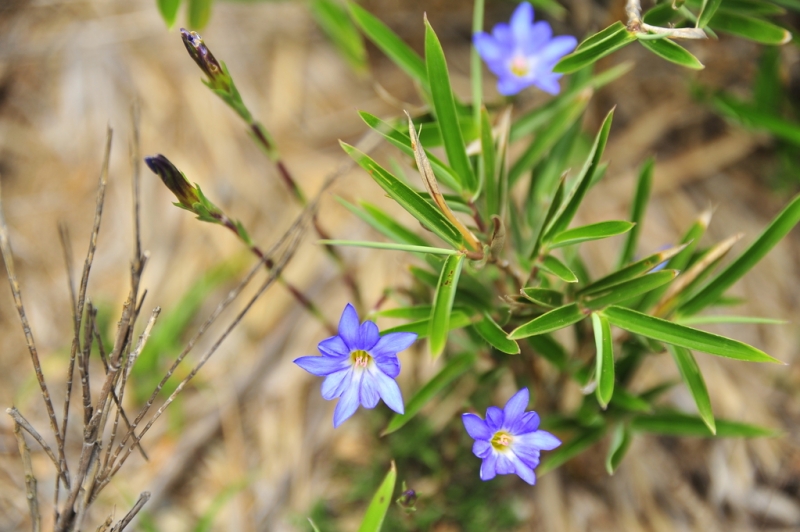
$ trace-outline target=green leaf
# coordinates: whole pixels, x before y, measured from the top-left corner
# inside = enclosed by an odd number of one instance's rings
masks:
[[[310,517],[307,517],[307,519],[312,528],[312,531],[315,532],[321,532],[320,530],[315,523]]]
[[[714,16],[722,1],[723,0],[703,0],[702,7],[698,18],[696,27],[701,28],[706,27]]]
[[[611,334],[610,324],[606,318],[600,314],[594,313],[591,315],[595,339],[596,349],[596,364],[595,377],[597,381],[596,394],[599,405],[605,410],[613,395],[615,375],[614,370],[613,340]]]
[[[331,240],[324,240],[318,240],[319,244],[335,246],[343,246],[381,249],[412,252],[417,253],[425,253],[437,255],[458,255],[460,252],[451,249],[437,248],[433,247],[404,244],[367,241]]]
[[[573,438],[565,443],[553,451],[549,452],[545,455],[537,469],[539,477],[559,467],[571,459],[582,453],[600,440],[604,435],[606,431],[606,426],[600,426],[600,427],[584,428]]]
[[[542,334],[558,330],[578,322],[585,318],[586,314],[582,311],[576,303],[572,303],[543,314],[513,330],[507,337],[514,340]]]
[[[687,349],[678,346],[670,345],[668,348],[679,369],[681,375],[684,382],[689,389],[693,397],[698,410],[699,415],[713,435],[716,433],[714,418],[709,395],[702,373],[692,353]]]
[[[449,332],[451,313],[459,279],[464,260],[464,254],[459,254],[448,257],[444,262],[436,291],[434,295],[429,332],[429,346],[431,354],[434,358],[438,357],[444,350]]]
[[[395,318],[411,320],[426,320],[430,318],[432,306],[430,305],[415,305],[417,306],[400,307],[392,309],[383,310],[372,313],[371,316],[375,318],[381,317],[390,318]]]
[[[631,230],[635,224],[627,221],[606,221],[575,228],[563,231],[553,236],[547,245],[551,249],[572,245],[588,241],[603,239],[623,234]]]
[[[443,240],[456,248],[463,248],[462,236],[449,220],[438,210],[425,200],[422,196],[379,165],[371,158],[354,147],[342,142],[340,143],[346,153],[368,172],[371,176],[386,192],[391,197],[420,222]]]
[[[539,263],[539,267],[546,272],[554,275],[566,282],[571,283],[578,282],[578,279],[574,273],[561,261],[552,255],[546,255]]]
[[[395,332],[411,332],[417,334],[420,340],[428,337],[431,327],[431,321],[429,317],[428,319],[423,319],[380,331],[382,335]],[[473,320],[468,313],[462,310],[453,310],[450,317],[449,330],[456,330],[471,325]]]
[[[624,24],[617,22],[581,43],[575,51],[561,59],[554,67],[553,72],[568,74],[594,63],[600,59],[636,40],[636,35],[628,31]]]
[[[640,335],[667,343],[716,355],[745,361],[782,363],[760,350],[738,341],[691,328],[625,308],[616,306],[611,306],[601,311],[613,325]]]
[[[366,511],[358,532],[380,532],[387,511],[392,501],[396,481],[397,473],[396,467],[394,461],[392,461],[390,469],[380,486],[374,495]]]
[[[786,9],[775,3],[759,0],[725,0],[724,4],[719,8],[722,10],[752,16],[767,16],[782,15],[786,14]]]
[[[800,220],[800,195],[797,195],[792,201],[772,222],[751,246],[721,272],[714,277],[707,285],[679,307],[679,313],[683,315],[695,314],[719,298],[723,293],[746,273],[766,255]]]
[[[595,292],[591,298],[588,298],[583,301],[588,308],[597,309],[613,304],[625,301],[633,298],[639,295],[646,293],[672,281],[678,274],[677,270],[661,270],[613,286],[602,292]]]
[[[712,97],[711,102],[715,109],[721,114],[747,128],[765,131],[776,137],[796,145],[800,145],[800,125],[779,115],[772,112],[762,110],[752,104],[746,103],[728,94],[723,93]]]
[[[565,349],[548,334],[544,334],[530,337],[526,340],[531,347],[541,356],[547,360],[557,368],[562,371],[566,371],[568,367],[569,358]]]
[[[561,207],[563,199],[566,180],[566,176],[562,175],[559,184],[554,193],[546,214],[540,225],[534,244],[530,254],[530,260],[535,260],[540,253],[543,235],[546,229],[550,224]]]
[[[680,16],[680,12],[678,9],[674,9],[672,2],[669,2],[656,5],[645,13],[642,18],[645,23],[654,26],[660,26],[665,27],[674,22],[676,17]]]
[[[355,22],[361,29],[369,40],[373,42],[389,59],[414,80],[418,82],[424,88],[428,86],[428,76],[425,64],[421,57],[414,51],[384,23],[354,2],[350,1],[348,7]]]
[[[210,18],[211,10],[212,0],[189,0],[188,13],[188,22],[190,27],[195,30],[200,30],[204,28]]]
[[[702,316],[697,316],[677,317],[674,321],[683,325],[721,324],[722,323],[726,324],[735,323],[760,324],[770,324],[777,325],[789,323],[785,320],[758,317],[738,316],[714,315],[704,315]]]
[[[157,0],[157,6],[162,17],[167,25],[168,28],[172,28],[177,18],[177,13],[181,3],[181,0]]]
[[[550,308],[559,307],[563,305],[563,294],[558,291],[549,289],[532,287],[524,288],[519,292],[526,298],[540,306]]]
[[[360,208],[337,196],[336,199],[351,212],[386,237],[399,243],[421,246],[427,246],[428,242],[423,238],[399,223],[392,217],[379,208],[366,202],[360,202]]]
[[[380,435],[384,436],[390,434],[400,429],[417,414],[432,399],[446,387],[466,372],[474,365],[476,358],[475,353],[464,353],[449,360],[441,370],[429,381],[413,395],[406,405],[404,414],[394,414],[388,425]]]
[[[691,436],[710,437],[714,436],[702,419],[698,417],[676,412],[662,412],[645,416],[639,416],[631,419],[630,430],[673,436]],[[770,436],[776,436],[778,432],[754,425],[720,419],[716,419],[716,437],[733,437],[746,438]]]
[[[595,173],[599,166],[608,137],[614,112],[613,108],[607,115],[595,139],[586,161],[577,179],[577,183],[572,190],[569,198],[556,216],[550,227],[546,229],[543,240],[548,242],[553,236],[566,230],[576,213],[578,208],[591,184]]]
[[[555,0],[528,0],[535,7],[547,13],[557,20],[562,21],[568,13],[567,9]]]
[[[684,48],[671,40],[666,38],[652,40],[639,38],[640,44],[651,52],[670,62],[695,70],[700,70],[705,67],[697,58]]]
[[[622,268],[630,262],[636,254],[641,227],[645,214],[651,191],[654,165],[655,161],[653,157],[649,157],[642,166],[639,172],[636,189],[631,206],[630,219],[635,225],[627,235],[620,258],[618,268]]]
[[[504,353],[513,355],[520,353],[520,348],[516,341],[507,338],[507,334],[491,317],[488,313],[484,312],[483,319],[475,323],[474,327],[481,337],[497,350]]]
[[[358,113],[367,125],[382,135],[393,145],[398,148],[409,157],[414,157],[414,152],[411,146],[411,140],[407,133],[396,129],[391,125],[364,111]],[[462,188],[457,176],[446,164],[426,150],[424,150],[432,167],[435,175],[440,182],[456,192],[460,192]]]
[[[658,265],[666,261],[684,250],[685,246],[678,246],[653,254],[597,280],[581,289],[576,292],[576,295],[583,296],[587,296],[605,291],[612,287],[640,276],[648,272]]]
[[[425,56],[432,97],[433,107],[441,130],[448,161],[459,177],[464,189],[472,194],[478,191],[478,184],[467,156],[463,137],[460,128],[443,49],[433,29],[426,18],[425,23]]]
[[[610,404],[611,406],[632,412],[641,413],[648,413],[652,411],[652,406],[648,401],[640,396],[635,395],[625,390],[624,388],[617,386],[611,399]]]
[[[609,475],[613,475],[624,457],[629,447],[632,440],[630,432],[625,423],[619,423],[615,428],[606,458],[605,466]]]
[[[362,36],[358,31],[345,8],[339,2],[332,0],[312,0],[309,6],[312,15],[324,32],[355,71],[361,73],[366,72],[368,68],[366,50]]]
[[[791,40],[792,36],[788,30],[764,20],[726,11],[718,11],[709,24],[713,29],[741,37],[764,44],[771,45],[779,45],[787,43]]]

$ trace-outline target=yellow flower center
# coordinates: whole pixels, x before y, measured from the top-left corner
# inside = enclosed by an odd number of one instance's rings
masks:
[[[521,55],[517,55],[512,59],[510,68],[512,73],[513,74],[519,77],[523,77],[527,75],[530,69],[529,64],[526,58]]]
[[[495,450],[500,451],[506,451],[513,441],[513,437],[508,433],[504,431],[497,431],[494,435],[491,441],[491,444]]]
[[[352,361],[355,366],[363,368],[367,368],[372,359],[370,354],[363,350],[353,350],[350,356]]]

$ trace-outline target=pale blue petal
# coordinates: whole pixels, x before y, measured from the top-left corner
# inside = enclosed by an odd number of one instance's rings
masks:
[[[493,432],[501,429],[503,425],[503,411],[497,407],[492,406],[487,409],[486,417],[486,421],[489,429]]]
[[[527,39],[523,42],[518,42],[517,44],[526,56],[530,56],[537,55],[540,51],[552,37],[552,30],[549,23],[542,21],[533,24]]]
[[[359,400],[362,405],[367,408],[370,409],[374,408],[378,403],[380,396],[378,389],[378,385],[374,377],[368,372],[361,377],[361,383],[359,393]]]
[[[346,359],[336,357],[322,356],[306,356],[295,359],[294,363],[310,373],[319,376],[325,376],[335,372],[339,371],[348,367]]]
[[[395,381],[377,368],[370,368],[369,374],[374,380],[379,394],[388,407],[399,414],[404,414],[404,404],[399,387]]]
[[[341,316],[338,328],[339,335],[350,350],[358,349],[359,331],[360,325],[359,318],[356,311],[352,305],[348,303]]]
[[[342,423],[354,414],[359,405],[359,400],[360,376],[354,376],[349,379],[349,384],[345,389],[338,402],[334,412],[333,420],[334,428],[338,427]]]
[[[505,23],[499,23],[492,29],[492,37],[501,45],[509,48],[509,49],[513,48],[514,44],[514,40],[513,35],[511,29],[509,25]]]
[[[359,332],[358,349],[368,351],[376,345],[380,338],[379,330],[376,324],[371,321],[365,321],[359,328]]]
[[[514,471],[517,475],[527,483],[531,485],[534,485],[536,481],[536,477],[533,469],[529,467],[521,461],[518,457],[511,453],[509,456],[509,461],[513,463]]]
[[[529,392],[527,388],[522,388],[509,399],[503,410],[504,418],[503,427],[507,430],[509,429],[519,421],[528,405],[529,401]]]
[[[537,79],[534,84],[543,91],[553,95],[559,94],[560,90],[560,86],[557,80],[562,76],[553,74],[548,76]]]
[[[496,469],[497,457],[496,453],[490,453],[487,457],[483,459],[480,470],[480,476],[481,480],[486,481],[490,480],[495,477],[497,472]]]
[[[563,36],[558,36],[549,41],[539,54],[539,57],[542,62],[553,64],[575,49],[577,45],[577,39],[572,36],[565,35]]]
[[[539,449],[532,446],[520,443],[516,437],[512,445],[512,452],[530,468],[534,468],[539,465],[540,457],[540,453]]]
[[[352,371],[352,367],[329,375],[324,379],[321,389],[322,397],[327,400],[331,400],[341,395],[349,382]]]
[[[519,435],[533,432],[537,430],[540,422],[540,418],[536,412],[526,412],[517,422],[512,425],[510,432],[515,435]]]
[[[342,338],[337,335],[326,339],[322,341],[318,344],[318,348],[324,355],[345,357],[349,356],[350,350],[342,339]]]
[[[491,439],[492,435],[492,432],[487,425],[485,421],[475,414],[470,413],[462,414],[462,421],[468,434],[474,439],[487,441]]]
[[[552,450],[561,445],[561,441],[551,433],[540,430],[534,432],[516,437],[514,441],[526,446],[530,446],[542,450]]]
[[[530,39],[531,28],[534,16],[534,10],[530,3],[526,2],[523,2],[516,8],[510,20],[510,26],[513,37],[517,43],[521,43]]]
[[[492,446],[488,441],[484,440],[476,440],[473,445],[473,449],[472,450],[475,455],[480,458],[486,458],[492,451]]]
[[[503,46],[493,37],[483,32],[474,34],[473,39],[473,43],[477,51],[485,62],[503,60],[507,58],[509,50],[507,47]]]
[[[382,336],[374,346],[370,348],[370,354],[374,357],[379,357],[383,355],[393,355],[408,348],[417,340],[417,333],[397,332],[399,333],[389,333]]]
[[[510,453],[497,453],[497,457],[496,470],[497,474],[503,475],[507,474],[511,474],[515,473],[516,468],[510,459],[508,455],[514,456]]]
[[[375,363],[380,370],[388,376],[395,379],[399,374],[401,368],[400,363],[397,357],[393,355],[382,355],[374,358]]]
[[[509,74],[509,75],[499,78],[497,88],[499,93],[505,96],[513,96],[532,84],[531,82]]]

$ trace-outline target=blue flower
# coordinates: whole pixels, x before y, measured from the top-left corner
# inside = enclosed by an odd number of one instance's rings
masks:
[[[487,481],[494,478],[496,474],[516,474],[530,485],[535,484],[536,478],[533,470],[539,464],[540,450],[553,450],[561,444],[560,440],[548,432],[539,430],[539,415],[535,412],[525,412],[529,399],[528,388],[523,388],[510,398],[503,409],[492,406],[487,409],[485,420],[472,413],[463,414],[462,419],[467,432],[474,440],[473,453],[483,460],[480,471],[480,480]]]
[[[571,36],[562,36],[552,37],[552,29],[546,21],[533,22],[534,14],[532,6],[526,2],[519,5],[513,13],[509,24],[499,23],[493,28],[491,36],[484,32],[476,33],[473,37],[474,46],[489,68],[498,78],[498,92],[508,96],[516,94],[525,88],[533,85],[550,94],[558,94],[560,89],[558,81],[562,75],[552,71],[557,62],[577,47],[577,40]]]
[[[369,409],[374,408],[381,398],[391,409],[400,414],[404,414],[404,404],[400,390],[395,380],[400,371],[400,365],[396,354],[410,346],[418,336],[413,333],[391,333],[380,336],[378,326],[370,320],[359,325],[359,318],[353,306],[349,304],[345,308],[339,322],[338,335],[325,339],[317,345],[323,356],[308,356],[299,358],[293,361],[308,372],[318,376],[325,376],[321,391],[324,399],[329,400],[339,398],[334,414],[334,427],[337,427],[354,413],[360,404]]]

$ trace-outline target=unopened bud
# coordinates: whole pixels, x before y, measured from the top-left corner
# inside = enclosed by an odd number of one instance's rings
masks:
[[[414,489],[408,489],[404,481],[402,484],[402,492],[400,496],[396,501],[397,504],[407,512],[416,512],[416,504],[418,497]]]
[[[147,165],[154,173],[158,175],[166,186],[176,197],[180,205],[186,209],[194,211],[193,205],[199,202],[200,199],[197,191],[186,178],[165,156],[158,154],[159,155],[145,157],[144,159]]]
[[[181,28],[180,32],[185,46],[191,57],[206,75],[213,88],[227,90],[231,87],[228,78],[219,62],[210,51],[199,34],[195,31],[191,31]]]

